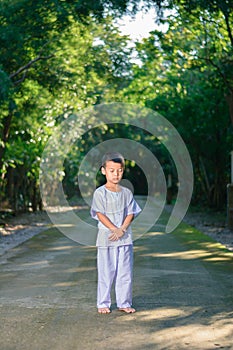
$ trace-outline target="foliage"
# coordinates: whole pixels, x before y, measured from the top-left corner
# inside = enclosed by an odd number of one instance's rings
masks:
[[[167,20],[168,30],[164,33],[157,31],[152,32],[150,37],[137,45],[138,54],[142,62],[141,66],[134,66],[134,78],[129,86],[121,94],[123,99],[129,102],[141,103],[161,113],[177,128],[184,140],[190,152],[195,172],[195,189],[193,198],[194,202],[201,202],[216,207],[225,206],[226,196],[226,185],[230,180],[229,175],[230,159],[229,154],[231,150],[233,138],[227,103],[227,99],[232,81],[232,71],[228,72],[226,57],[229,57],[232,50],[228,38],[224,20],[219,14],[210,21],[206,22],[205,16],[197,18],[191,14],[188,18],[181,10],[179,14],[173,15]],[[225,70],[224,74],[219,74],[219,67]],[[229,83],[222,77],[226,74]]]
[[[120,36],[117,30],[113,27],[111,17],[106,17],[100,24],[91,17],[86,17],[87,23],[77,21],[77,14],[71,6],[72,1],[68,4],[62,2],[60,8],[56,1],[42,2],[21,1],[13,4],[3,1],[1,5],[1,17],[3,25],[0,30],[2,54],[0,60],[1,68],[0,72],[1,82],[0,96],[1,104],[1,113],[0,117],[1,133],[0,153],[1,193],[2,201],[7,200],[14,210],[24,210],[30,206],[35,210],[40,204],[38,189],[38,174],[41,154],[44,146],[54,126],[70,113],[99,102],[105,97],[114,95],[114,91],[126,82],[126,74],[130,73],[129,52],[125,38]],[[93,15],[100,13],[94,9]]]
[[[106,141],[119,138],[126,140],[133,140],[143,145],[153,153],[163,168],[166,179],[173,172],[174,183],[177,183],[177,175],[168,151],[166,149],[155,136],[144,130],[135,126],[118,123],[111,123],[113,124],[104,125],[94,128],[82,135],[82,138],[76,141],[67,155],[65,162],[66,175],[63,181],[63,186],[68,198],[72,200],[72,197],[79,192],[78,180],[78,175],[88,176],[92,169],[90,162],[90,169],[86,169],[86,174],[82,174],[79,170],[80,164],[85,156],[89,152],[97,145]],[[126,169],[124,173],[124,179],[127,179],[132,184],[136,194],[144,195],[148,195],[148,177],[152,174],[144,174],[143,170],[135,163],[134,159],[126,160]],[[99,170],[96,180],[98,184],[104,183],[105,179]],[[90,191],[89,195],[91,195],[92,187],[91,189],[89,183],[87,180],[86,192]],[[96,159],[93,159],[93,164],[96,164]],[[93,156],[96,158],[96,154]]]
[[[103,102],[122,101],[149,107],[157,111],[169,119],[181,134],[191,154],[195,175],[195,188],[193,200],[198,203],[206,203],[210,206],[221,207],[225,205],[226,195],[226,184],[230,181],[229,176],[230,160],[229,153],[232,147],[233,99],[233,75],[232,62],[233,40],[232,35],[233,1],[219,0],[206,1],[202,0],[147,0],[142,3],[136,0],[103,0],[92,1],[72,0],[66,1],[50,0],[46,1],[38,0],[2,0],[0,4],[0,45],[1,49],[0,64],[0,175],[0,198],[17,211],[31,208],[35,210],[41,207],[38,186],[39,165],[44,147],[55,126],[59,124],[72,113]],[[70,153],[64,165],[65,177],[63,183],[69,197],[77,188],[77,169],[86,152],[97,143],[110,138],[119,137],[132,138],[146,145],[159,159],[167,176],[172,173],[173,183],[177,182],[175,169],[165,151],[157,140],[129,127],[123,129],[116,124],[103,129],[97,129],[85,137]],[[137,61],[132,65],[131,55],[132,49],[127,38],[121,35],[113,23],[113,18],[127,12],[134,14],[142,5],[146,8],[156,6],[159,21],[167,24],[167,30],[163,32],[155,30],[148,39],[136,43]],[[144,186],[142,193],[146,192],[146,182],[140,169],[134,168]],[[127,176],[134,183],[135,177],[129,172]],[[167,9],[172,9],[169,16],[164,16]],[[133,169],[134,164],[128,164],[129,168]]]

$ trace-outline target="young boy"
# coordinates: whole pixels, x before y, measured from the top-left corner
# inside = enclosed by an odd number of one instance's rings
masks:
[[[113,281],[115,280],[115,285],[116,301],[118,309],[127,313],[134,313],[135,309],[132,306],[132,280],[133,258],[133,247],[131,227],[130,225],[133,219],[141,210],[133,197],[132,192],[128,189],[119,185],[123,175],[125,163],[122,154],[115,152],[109,152],[104,155],[102,161],[101,172],[106,178],[106,183],[95,190],[91,210],[91,216],[98,221],[98,232],[96,244],[98,248],[97,257],[98,280],[97,297],[97,304],[98,312],[102,314],[106,314],[110,313],[111,299],[110,294]]]

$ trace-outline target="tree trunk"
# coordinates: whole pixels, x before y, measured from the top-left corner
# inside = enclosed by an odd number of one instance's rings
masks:
[[[230,90],[229,95],[227,97],[227,101],[229,108],[229,112],[231,120],[232,126],[233,124],[233,90]]]
[[[0,170],[2,169],[3,163],[3,159],[5,150],[6,142],[8,141],[9,137],[10,128],[13,115],[13,111],[11,111],[3,120],[3,128],[1,137],[1,141],[2,141],[0,145]]]

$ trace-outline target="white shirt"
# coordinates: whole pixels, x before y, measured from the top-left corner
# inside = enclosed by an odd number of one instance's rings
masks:
[[[123,223],[126,216],[132,214],[136,217],[141,211],[141,209],[135,200],[134,200],[132,192],[127,188],[120,186],[120,192],[114,192],[109,190],[103,185],[96,189],[93,196],[93,199],[90,213],[91,213],[92,218],[98,220],[97,211],[105,215],[116,227],[120,227]],[[97,238],[96,245],[102,247],[114,246],[127,245],[132,244],[132,235],[131,226],[128,227],[126,232],[119,240],[115,241],[111,241],[107,238],[111,235],[111,231],[104,225],[99,221],[98,222],[98,233]]]

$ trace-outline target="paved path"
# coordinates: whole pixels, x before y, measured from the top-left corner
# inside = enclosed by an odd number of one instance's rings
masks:
[[[216,253],[211,244],[204,244],[197,249],[192,249],[180,242],[178,235],[151,232],[135,242],[134,287],[134,305],[138,311],[134,314],[128,315],[118,312],[114,303],[111,315],[98,315],[95,308],[96,292],[96,248],[81,246],[70,240],[53,228],[40,234],[5,254],[0,259],[0,350],[62,350],[129,349],[138,350],[157,349],[161,350],[186,349],[233,349],[233,253],[226,254]]]

